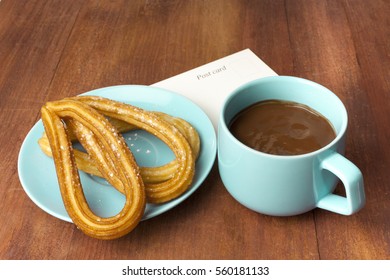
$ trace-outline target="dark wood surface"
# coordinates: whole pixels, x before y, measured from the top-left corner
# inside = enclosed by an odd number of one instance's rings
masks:
[[[390,259],[390,117],[390,0],[350,0],[188,1],[85,1],[1,0],[0,5],[0,156],[0,259]],[[205,182],[191,197],[171,211],[142,223],[126,237],[112,241],[102,241],[89,238],[76,229],[74,225],[55,218],[39,209],[25,194],[18,178],[17,159],[22,142],[30,129],[40,117],[40,108],[45,101],[71,96],[100,87],[121,84],[151,84],[241,50],[248,47],[279,74],[299,76],[319,82],[334,91],[344,102],[349,113],[349,125],[346,156],[360,168],[364,176],[367,203],[364,209],[352,216],[343,216],[317,209],[299,216],[280,218],[254,213],[237,203],[225,190],[215,165]]]

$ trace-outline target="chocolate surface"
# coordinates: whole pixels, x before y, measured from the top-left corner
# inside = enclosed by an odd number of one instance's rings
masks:
[[[246,145],[256,150],[271,154],[282,155],[297,155],[312,152],[321,148],[328,144],[335,138],[336,134],[331,124],[324,116],[312,109],[302,104],[291,102],[275,100],[266,100],[254,104],[241,111],[235,116],[230,124],[230,130],[237,139]]]

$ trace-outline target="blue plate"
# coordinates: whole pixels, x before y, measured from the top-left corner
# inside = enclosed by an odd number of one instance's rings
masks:
[[[96,95],[131,104],[148,110],[164,112],[181,118],[192,124],[198,131],[201,142],[201,149],[196,164],[195,176],[192,185],[183,195],[169,202],[162,204],[147,204],[143,219],[144,220],[154,217],[167,211],[180,203],[190,196],[202,183],[210,172],[216,157],[216,135],[212,123],[202,109],[184,96],[165,90],[149,86],[125,85],[97,89],[84,94],[89,95]],[[45,155],[41,150],[37,142],[44,131],[41,119],[35,124],[26,137],[21,147],[18,160],[18,172],[21,183],[26,193],[35,204],[48,213],[60,219],[71,222],[63,204],[59,189],[53,160]],[[125,202],[125,197],[111,186],[103,179],[80,172],[80,176],[83,187],[84,193],[91,209],[99,216],[108,217],[117,214],[122,208]],[[160,140],[144,131],[138,130],[123,134],[139,165],[148,166],[158,166],[168,162],[174,158],[172,151]]]

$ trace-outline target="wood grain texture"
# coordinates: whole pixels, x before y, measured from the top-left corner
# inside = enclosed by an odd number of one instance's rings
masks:
[[[2,126],[0,133],[0,222],[0,259],[390,259],[390,198],[388,170],[390,166],[389,134],[390,50],[390,2],[378,0],[277,0],[147,1],[138,0],[130,1],[45,1],[41,0],[21,1],[1,0],[0,6],[0,115]],[[142,223],[126,237],[112,241],[94,240],[84,235],[71,224],[58,220],[39,209],[25,194],[20,184],[17,172],[17,158],[23,139],[39,117],[39,109],[45,101],[71,96],[100,87],[122,84],[151,84],[241,50],[248,47],[279,74],[299,76],[319,82],[335,92],[344,102],[349,113],[349,122],[346,156],[363,171],[368,203],[363,210],[352,216],[346,217],[321,210],[315,210],[299,216],[284,218],[271,217],[255,213],[238,204],[225,190],[216,165],[198,191],[188,199],[167,213]],[[338,192],[342,192],[342,186],[338,186]]]

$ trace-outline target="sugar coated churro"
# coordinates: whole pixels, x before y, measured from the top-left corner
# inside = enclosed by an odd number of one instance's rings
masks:
[[[53,158],[55,165],[62,198],[66,209],[70,217],[77,227],[90,236],[102,239],[112,239],[120,237],[133,230],[142,218],[147,200],[151,203],[161,203],[174,199],[186,191],[191,184],[195,170],[195,161],[199,153],[200,145],[199,137],[195,129],[187,121],[159,112],[150,112],[131,105],[96,96],[80,96],[46,103],[41,110],[45,133],[38,142],[43,152]],[[89,207],[84,195],[78,172],[78,169],[104,178],[116,189],[125,195],[126,201],[122,210],[113,217],[99,217]],[[163,141],[174,153],[175,159],[165,165],[157,167],[139,167],[131,151],[127,146],[120,132],[127,131],[134,129],[142,129],[154,135]],[[73,148],[72,141],[79,141],[86,153]]]

